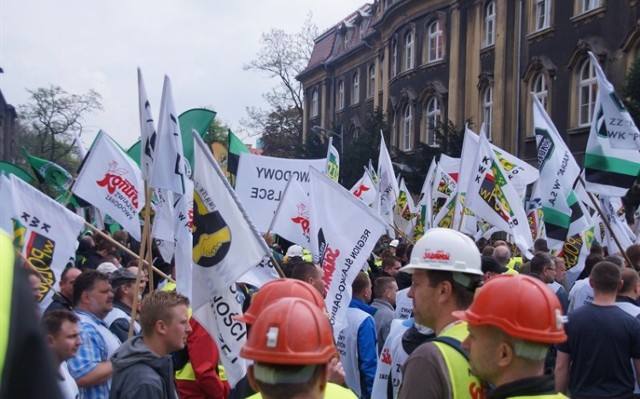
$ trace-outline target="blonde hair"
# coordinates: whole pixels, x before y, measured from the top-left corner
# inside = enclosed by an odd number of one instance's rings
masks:
[[[179,305],[184,305],[188,307],[190,304],[189,298],[174,291],[158,291],[152,292],[146,296],[142,302],[140,313],[140,322],[143,334],[147,335],[152,332],[157,321],[161,320],[165,322],[171,321],[172,317],[172,309]]]

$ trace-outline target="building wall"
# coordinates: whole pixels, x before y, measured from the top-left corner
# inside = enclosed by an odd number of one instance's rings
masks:
[[[367,113],[380,106],[396,129],[391,145],[407,152],[413,151],[418,141],[426,142],[425,108],[430,98],[437,98],[441,105],[441,120],[451,119],[458,127],[470,119],[476,132],[489,117],[483,113],[483,96],[488,89],[492,89],[491,136],[494,143],[535,163],[535,140],[532,135],[531,104],[530,91],[540,73],[544,74],[547,91],[546,108],[552,119],[580,162],[586,144],[588,126],[579,126],[578,100],[578,73],[590,50],[596,54],[606,74],[618,89],[623,85],[626,72],[635,59],[640,41],[638,0],[600,0],[599,6],[585,12],[581,8],[584,0],[559,0],[547,1],[548,12],[543,20],[539,20],[538,0],[493,0],[493,26],[495,33],[493,44],[486,44],[489,0],[379,0],[363,7],[322,35],[326,39],[332,33],[336,42],[331,51],[319,64],[317,59],[297,78],[304,84],[306,98],[310,98],[311,90],[317,87],[323,95],[318,117],[306,122],[306,130],[315,125],[348,131],[359,128]],[[443,33],[443,59],[428,63],[429,25],[439,20]],[[402,141],[403,116],[407,106],[412,108],[411,140]],[[413,68],[406,68],[404,42],[408,31],[413,35]],[[351,104],[351,78],[356,71],[360,72],[360,102]],[[367,99],[368,69],[371,64],[376,68],[375,95],[373,100]],[[338,81],[345,81],[345,108],[336,109]],[[397,73],[393,74],[394,43],[397,43]],[[362,23],[367,27],[360,39],[354,38]],[[339,44],[343,37],[351,37],[351,46]]]
[[[17,115],[15,108],[11,105],[7,103],[0,90],[0,160],[14,163],[15,151],[15,126]]]

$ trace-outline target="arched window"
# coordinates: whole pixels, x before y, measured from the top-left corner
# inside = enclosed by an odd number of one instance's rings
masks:
[[[413,48],[414,42],[413,38],[414,36],[412,31],[409,31],[405,36],[405,69],[403,70],[408,70],[413,69],[414,65],[414,55]]]
[[[311,97],[311,105],[310,116],[313,117],[317,117],[319,112],[318,96],[318,92],[317,89],[313,89]]]
[[[360,88],[359,85],[359,73],[357,72],[353,75],[352,86],[352,99],[351,104],[357,104],[359,101]]]
[[[404,108],[403,115],[402,132],[402,136],[401,149],[404,151],[408,151],[412,149],[412,109],[411,104],[407,104]]]
[[[439,99],[434,96],[429,99],[425,108],[424,115],[425,130],[426,144],[430,146],[435,147],[439,146],[439,143],[436,132],[438,128],[441,123],[441,105]]]
[[[495,1],[492,0],[486,3],[484,10],[484,47],[488,47],[495,44],[495,39],[496,31],[495,27],[496,23],[496,8]]]
[[[344,94],[344,82],[345,81],[341,80],[338,83],[338,88],[337,97],[338,95],[337,102],[337,108],[340,109],[344,108],[345,97]]]
[[[393,77],[397,75],[398,69],[398,47],[397,42],[395,39],[392,41],[391,50],[391,55],[390,59],[391,65],[391,76]]]
[[[371,64],[373,65],[370,65],[368,70],[369,72],[369,78],[368,93],[368,98],[370,98],[374,96],[375,92],[375,65]]]
[[[546,77],[544,73],[540,72],[533,79],[531,85],[531,91],[538,99],[545,109],[547,108],[548,98],[548,88],[547,81]]]
[[[595,71],[590,59],[588,58],[580,67],[578,75],[578,116],[579,114],[578,122],[580,126],[588,126],[592,120],[595,103],[597,92],[597,85]]]
[[[441,25],[438,19],[429,25],[428,30],[428,62],[434,62],[443,59],[443,33]]]
[[[487,86],[483,92],[482,97],[482,110],[483,122],[485,125],[485,131],[489,140],[491,140],[492,136],[492,122],[493,100],[493,86]]]
[[[535,0],[535,27],[537,31],[545,29],[551,26],[551,4],[552,0]]]

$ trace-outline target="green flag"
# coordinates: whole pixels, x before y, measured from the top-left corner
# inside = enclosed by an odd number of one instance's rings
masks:
[[[15,175],[24,181],[32,185],[35,179],[24,170],[18,166],[8,162],[0,161],[0,175],[4,175],[8,176],[11,174]]]
[[[228,132],[228,160],[227,169],[230,174],[235,176],[237,174],[238,170],[240,155],[242,153],[249,153],[249,151],[245,144],[229,129]]]
[[[216,112],[210,110],[198,108],[185,111],[178,118],[182,137],[183,151],[183,155],[187,158],[193,170],[193,141],[192,130],[196,130],[199,134],[203,138],[216,115]],[[140,166],[140,141],[138,141],[127,150],[127,154]]]
[[[35,173],[36,177],[40,183],[45,183],[51,186],[58,191],[61,192],[65,191],[70,188],[73,178],[64,168],[51,161],[36,157],[30,155],[26,148],[22,147],[24,154]]]

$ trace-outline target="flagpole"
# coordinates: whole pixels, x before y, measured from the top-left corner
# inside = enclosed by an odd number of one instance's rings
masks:
[[[593,204],[600,215],[603,222],[609,231],[615,242],[621,254],[625,259],[628,265],[632,266],[634,264],[630,260],[626,253],[626,250],[622,248],[622,246],[608,221],[606,216],[600,207],[598,203],[591,192],[587,191],[586,186],[581,174],[579,174],[578,179],[583,186]]]
[[[59,294],[59,293],[49,282],[42,274],[32,263],[32,262],[27,259],[18,249],[14,247],[14,250],[17,255],[28,265],[30,269],[36,272],[40,278],[42,282],[44,282],[46,286],[54,292],[54,294]]]
[[[115,240],[110,236],[104,233],[96,227],[85,221],[85,226],[90,228],[93,231],[127,253],[132,256],[136,259],[140,259],[139,255],[132,251],[128,248],[122,244]],[[160,270],[155,267],[156,266],[151,265],[154,271],[162,277],[166,279],[171,282],[175,282],[175,280]],[[145,259],[143,262],[150,265]]]
[[[404,238],[404,239],[410,243],[410,244],[415,245],[415,244],[412,239],[411,239],[401,230],[394,225],[388,224],[390,226],[394,229],[394,231]]]
[[[266,235],[269,235],[274,226],[276,220],[282,205],[283,201],[281,199],[278,203],[277,207],[269,227],[267,231]],[[291,183],[292,179],[291,177],[287,182],[285,186],[285,188],[282,194],[281,198],[285,198],[287,192]]]

